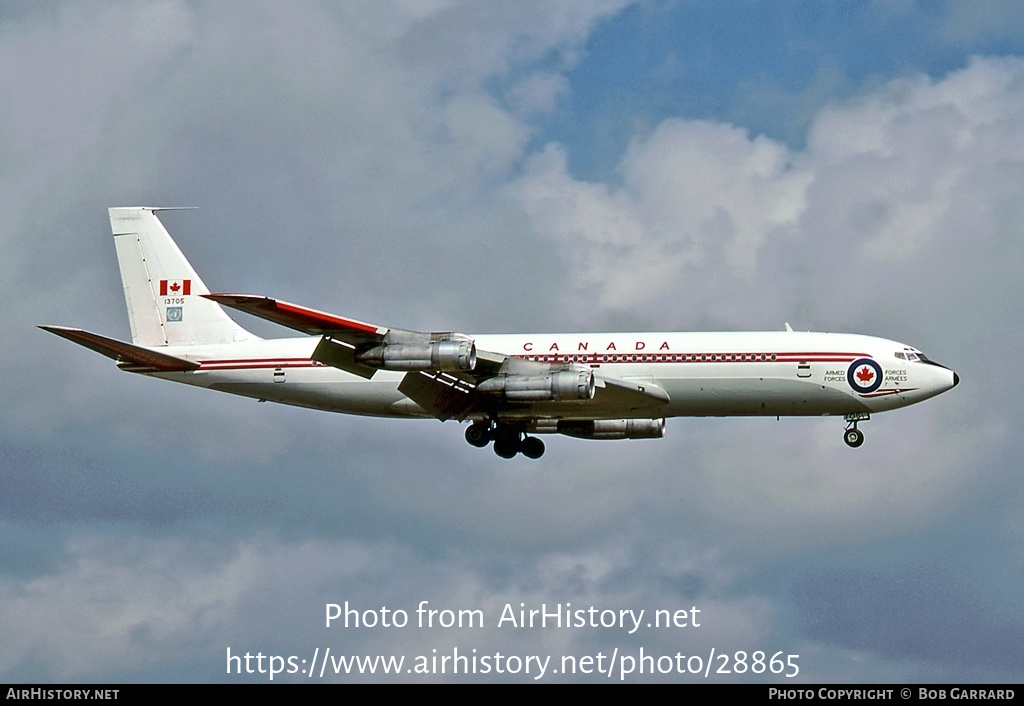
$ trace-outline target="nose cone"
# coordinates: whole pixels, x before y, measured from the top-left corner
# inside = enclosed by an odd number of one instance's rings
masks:
[[[933,390],[933,394],[940,394],[957,386],[960,381],[959,375],[953,370],[939,364],[934,364],[931,366],[933,373],[932,382]]]
[[[957,386],[960,382],[959,375],[954,371],[944,366],[938,365],[936,372],[940,373],[936,382],[939,388],[936,392],[936,394],[947,391]]]
[[[926,399],[943,393],[957,386],[960,381],[959,375],[951,369],[933,361],[922,361],[923,364],[915,368],[921,376],[915,378],[920,386],[915,392],[916,401]]]

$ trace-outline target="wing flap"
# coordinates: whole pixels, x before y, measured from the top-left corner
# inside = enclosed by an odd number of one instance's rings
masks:
[[[397,389],[435,417],[442,421],[456,417],[462,419],[475,400],[474,391],[471,384],[456,375],[445,373],[433,373],[420,371],[407,373]]]
[[[356,361],[355,356],[356,349],[345,341],[337,340],[328,335],[324,335],[311,356],[312,360],[358,375],[366,379],[372,378],[378,369],[373,367],[362,364]]]
[[[199,363],[161,353],[79,329],[54,326],[38,326],[40,328],[90,349],[116,361],[119,367],[130,372],[179,372],[195,370],[201,367]]]

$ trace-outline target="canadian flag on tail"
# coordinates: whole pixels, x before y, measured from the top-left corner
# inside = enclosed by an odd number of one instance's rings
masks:
[[[160,296],[179,296],[190,295],[191,285],[191,279],[185,279],[183,280],[160,280]]]

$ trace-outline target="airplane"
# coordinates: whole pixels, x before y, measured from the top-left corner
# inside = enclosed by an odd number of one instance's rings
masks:
[[[417,332],[368,323],[263,296],[210,292],[156,215],[160,207],[118,207],[108,209],[132,332],[132,344],[75,328],[39,327],[113,359],[121,370],[277,403],[367,416],[451,419],[468,424],[464,438],[475,447],[491,446],[500,458],[541,458],[546,448],[539,435],[553,434],[595,440],[663,438],[667,418],[693,416],[843,416],[845,444],[858,448],[865,439],[858,425],[873,414],[921,402],[958,385],[959,375],[908,345],[867,335],[786,331],[754,332],[659,332],[467,335],[453,332]],[[301,337],[263,339],[244,329],[226,313],[228,307],[300,331]]]

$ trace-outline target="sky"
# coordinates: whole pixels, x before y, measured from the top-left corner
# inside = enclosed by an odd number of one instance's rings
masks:
[[[0,680],[8,682],[269,682],[269,662],[231,669],[230,654],[288,657],[369,656],[504,655],[486,674],[274,674],[274,681],[567,681],[1011,683],[1024,681],[1024,494],[1019,473],[1024,444],[1014,425],[1024,412],[1013,361],[1021,348],[1024,193],[1024,16],[1015,2],[496,1],[268,2],[6,2],[0,4],[0,351],[7,363],[0,385]],[[254,292],[401,329],[495,332],[796,329],[858,332],[906,342],[958,371],[961,385],[939,398],[865,422],[863,448],[846,448],[841,418],[669,419],[665,439],[597,443],[551,436],[543,460],[504,460],[466,444],[456,423],[370,419],[276,406],[120,373],[108,360],[34,328],[58,324],[131,339],[106,210],[109,206],[199,206],[161,218],[212,290]],[[686,627],[518,627],[497,621],[506,607],[689,612]],[[726,656],[731,670],[698,675],[553,673],[561,657],[638,656]],[[435,610],[480,611],[486,625],[418,627],[420,602]],[[327,605],[347,605],[366,621],[408,613],[408,626],[326,625]],[[763,667],[773,654],[798,655],[796,677]],[[241,323],[265,336],[289,333],[249,318]],[[543,676],[527,656],[553,656]]]

